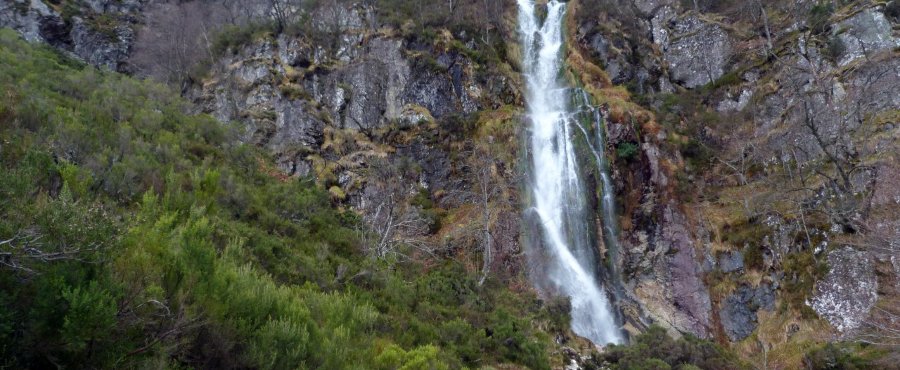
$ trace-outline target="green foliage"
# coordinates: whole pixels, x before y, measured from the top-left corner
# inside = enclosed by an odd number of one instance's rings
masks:
[[[880,357],[878,351],[873,351],[865,345],[848,343],[828,343],[822,346],[814,348],[807,353],[804,360],[808,368],[812,369],[827,370],[850,370],[879,368],[874,361],[874,358]]]
[[[809,296],[811,295],[815,282],[823,277],[827,273],[828,268],[826,263],[817,261],[812,251],[802,251],[789,254],[783,259],[782,266],[785,275],[784,284],[781,293],[784,304],[783,308],[792,308],[798,311],[806,318],[815,318],[817,315],[806,303]]]
[[[834,10],[834,8],[831,1],[825,1],[817,4],[812,7],[807,17],[807,27],[811,30],[814,35],[822,35],[829,31],[830,27],[830,18]]]
[[[549,336],[533,328],[532,320],[541,320],[549,314],[527,294],[514,294],[502,286],[477,287],[477,276],[452,259],[428,268],[411,261],[386,269],[363,257],[356,238],[357,216],[333,208],[327,191],[308,180],[283,180],[269,174],[269,154],[237,141],[241,127],[221,124],[208,116],[186,114],[188,106],[163,86],[89,68],[43,47],[30,46],[10,31],[0,31],[0,240],[13,239],[14,243],[0,245],[0,250],[16,258],[19,268],[0,267],[0,366],[12,368],[214,368],[223,366],[270,369],[301,368],[370,368],[437,369],[471,367],[512,362],[535,369],[548,368]],[[35,247],[55,258],[28,258],[10,245]],[[418,207],[438,212],[425,191],[417,199]]]
[[[119,25],[119,21],[116,16],[110,13],[104,13],[93,16],[89,19],[88,24],[92,29],[105,37],[109,40],[115,41],[117,37],[117,28]]]
[[[723,228],[724,240],[734,248],[742,250],[743,258],[745,265],[748,269],[761,270],[764,268],[764,257],[763,242],[766,236],[771,233],[770,228],[755,218],[753,218],[728,225]]]
[[[764,239],[771,231],[769,227],[755,219],[742,221],[733,225],[727,225],[723,228],[724,240],[735,248],[742,249],[743,253],[744,262],[748,269],[762,270],[763,266],[763,250],[762,244]]]
[[[430,345],[419,347],[407,352],[395,345],[391,345],[378,354],[375,360],[375,366],[377,369],[390,370],[444,370],[449,369],[448,365],[441,362],[438,358],[438,348]]]
[[[725,74],[719,78],[714,81],[710,82],[702,87],[703,90],[707,92],[711,92],[721,88],[740,84],[742,82],[742,78],[740,76],[740,71],[732,71]]]
[[[103,288],[95,281],[90,281],[87,286],[75,287],[68,287],[62,291],[62,296],[67,305],[67,310],[63,320],[63,325],[60,333],[62,338],[71,350],[79,352],[101,343],[110,336],[116,322],[116,316],[118,312],[115,299],[111,293]]]
[[[623,160],[628,161],[634,159],[639,152],[639,148],[636,143],[628,142],[624,142],[619,144],[616,148],[616,157]]]
[[[833,62],[837,62],[846,50],[846,46],[840,37],[836,35],[828,38],[826,45],[823,51],[824,56]]]
[[[708,146],[703,143],[699,140],[692,138],[680,147],[681,153],[684,157],[692,169],[702,169],[711,164],[714,158],[714,151]]]
[[[744,262],[748,269],[753,269],[759,271],[763,270],[764,266],[764,256],[762,247],[758,242],[756,243],[747,244],[744,249],[743,254]]]
[[[246,45],[259,38],[272,33],[276,31],[276,24],[272,22],[255,22],[243,26],[231,25],[226,26],[216,34],[213,39],[211,49],[214,55],[221,56],[229,52],[236,53],[240,47]]]
[[[686,369],[700,368],[705,369],[743,369],[748,367],[713,342],[687,335],[676,340],[668,336],[663,328],[655,326],[634,338],[630,345],[612,345],[603,353],[595,356],[591,361],[595,366],[606,365],[604,368],[615,370]]]
[[[424,188],[420,188],[418,193],[411,199],[411,204],[420,208],[421,216],[425,219],[429,226],[429,231],[432,233],[439,231],[441,227],[441,222],[445,212],[437,207],[432,199],[428,190]]]
[[[887,17],[894,22],[900,22],[900,0],[892,0],[886,4],[884,12]]]
[[[704,104],[704,96],[712,93],[717,85],[734,83],[728,74],[721,79],[708,85],[703,89],[663,95],[661,104],[656,113],[659,121],[665,126],[688,139],[671,142],[685,159],[687,172],[692,173],[701,171],[713,163],[715,148],[714,143],[708,140],[708,136],[705,132],[705,127],[718,127],[724,124],[721,115]]]

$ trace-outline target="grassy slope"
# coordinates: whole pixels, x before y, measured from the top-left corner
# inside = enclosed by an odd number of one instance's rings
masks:
[[[184,115],[186,104],[162,86],[84,67],[47,49],[26,44],[9,31],[1,31],[0,42],[0,240],[14,239],[0,246],[6,266],[0,268],[0,355],[3,365],[18,368],[41,368],[55,365],[109,368],[156,367],[351,368],[454,368],[502,364],[506,367],[548,368],[549,336],[535,328],[548,326],[550,313],[532,296],[492,284],[477,289],[474,277],[451,258],[427,269],[415,263],[387,266],[359,254],[355,215],[334,210],[326,192],[307,180],[286,180],[275,174],[266,154],[235,141],[237,127],[224,126],[209,117]],[[25,252],[29,246],[67,258],[47,262]]]

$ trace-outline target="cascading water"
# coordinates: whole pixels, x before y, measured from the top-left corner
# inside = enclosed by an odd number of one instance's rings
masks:
[[[574,90],[565,86],[560,77],[562,69],[561,52],[563,44],[563,22],[566,4],[551,0],[546,6],[546,18],[541,22],[535,14],[536,7],[533,0],[518,0],[519,14],[519,28],[522,40],[530,124],[529,137],[531,163],[529,184],[532,199],[529,215],[536,224],[543,247],[539,253],[540,258],[531,257],[533,266],[546,281],[534,281],[541,288],[564,294],[571,299],[572,331],[598,344],[621,343],[622,337],[608,299],[597,277],[597,264],[591,236],[591,217],[585,196],[585,188],[580,178],[572,129],[578,126],[577,118],[581,115],[569,105]]]

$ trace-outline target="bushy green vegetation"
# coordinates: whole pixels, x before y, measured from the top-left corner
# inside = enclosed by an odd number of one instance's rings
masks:
[[[781,309],[791,308],[798,311],[806,318],[813,318],[817,317],[816,313],[806,303],[809,297],[812,293],[815,282],[823,278],[828,271],[828,266],[824,261],[820,261],[815,258],[812,250],[808,250],[789,254],[784,259],[782,267],[785,273],[784,286],[781,290],[783,301]]]
[[[818,3],[811,8],[807,20],[807,25],[814,35],[820,35],[828,32],[831,26],[829,20],[834,11],[833,2],[827,1]]]
[[[804,360],[808,368],[812,369],[835,370],[849,370],[883,368],[889,368],[895,365],[895,363],[879,363],[879,360],[883,360],[885,353],[884,349],[859,343],[845,342],[840,342],[836,343],[827,343],[810,350],[806,355]]]
[[[592,359],[593,365],[601,368],[615,370],[663,370],[676,369],[680,370],[709,369],[735,370],[749,368],[733,355],[712,342],[687,335],[676,340],[667,335],[665,329],[655,326],[635,338],[631,345],[619,346],[613,345],[605,352]]]
[[[249,44],[257,39],[274,32],[276,27],[275,22],[258,22],[240,26],[236,25],[227,25],[220,30],[213,39],[211,48],[213,55],[220,56],[225,55],[228,51],[236,52],[239,47]]]
[[[628,161],[633,159],[637,156],[639,152],[639,148],[637,144],[632,142],[624,142],[619,144],[616,148],[616,157],[623,160]]]
[[[27,45],[12,32],[0,30],[0,367],[15,368],[328,368],[436,369],[486,366],[509,362],[535,369],[548,369],[549,336],[534,329],[554,315],[531,295],[512,292],[491,279],[483,287],[455,260],[433,261],[428,268],[412,261],[386,267],[363,256],[356,236],[357,216],[333,209],[327,192],[310,181],[273,177],[270,161],[259,149],[236,142],[240,128],[222,124],[209,117],[184,114],[188,107],[165,87],[83,66],[48,49]]]

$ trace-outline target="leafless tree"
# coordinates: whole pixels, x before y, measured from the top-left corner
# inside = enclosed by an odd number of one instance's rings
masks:
[[[88,253],[97,251],[101,246],[95,244],[76,247],[64,246],[55,249],[42,243],[43,235],[23,231],[5,240],[0,240],[0,265],[18,272],[30,275],[36,273],[33,264],[63,261],[97,262],[88,257]]]
[[[480,145],[470,141],[465,145],[470,148],[466,154],[467,159],[466,165],[471,176],[470,186],[463,189],[452,191],[448,197],[463,204],[471,204],[479,210],[480,221],[471,229],[473,238],[479,242],[482,255],[481,275],[478,284],[483,285],[490,273],[494,262],[496,247],[494,235],[498,213],[504,207],[502,193],[506,185],[498,169],[498,161],[495,155],[490,138],[488,143]]]
[[[370,168],[370,181],[365,190],[365,201],[361,208],[366,229],[359,231],[366,253],[376,259],[395,258],[408,258],[407,247],[433,256],[433,249],[425,238],[429,228],[429,222],[421,215],[421,210],[410,204],[409,199],[416,189],[417,181],[403,163],[394,163],[384,160],[374,162]]]
[[[889,66],[871,65],[863,69],[847,71],[835,71],[829,62],[816,53],[817,49],[808,36],[794,60],[780,59],[776,61],[794,73],[783,82],[790,86],[784,100],[790,102],[785,109],[787,113],[781,116],[783,126],[792,127],[791,134],[797,144],[791,156],[795,161],[793,168],[787,172],[794,188],[808,195],[824,199],[825,203],[806,210],[801,210],[801,215],[816,212],[824,215],[850,232],[858,232],[873,184],[877,179],[877,171],[870,165],[861,160],[866,154],[865,144],[871,136],[869,120],[872,112],[878,112],[877,99],[872,99],[874,88],[888,75]],[[850,77],[850,81],[841,81],[837,72]]]
[[[213,37],[212,33],[217,32],[221,26],[208,12],[209,8],[201,2],[194,1],[182,3],[161,3],[151,7],[145,12],[148,24],[139,31],[134,54],[130,60],[140,73],[182,89],[187,86],[191,70],[197,63],[211,60],[211,45]]]
[[[189,84],[192,70],[203,63],[211,63],[213,41],[226,26],[245,26],[249,24],[274,22],[279,31],[298,22],[305,9],[303,0],[200,0],[178,1],[158,1],[147,6],[144,12],[147,24],[139,30],[130,62],[136,68],[138,73],[183,89]]]
[[[300,0],[267,0],[269,8],[269,15],[276,23],[278,32],[283,30],[290,25],[298,22],[305,9],[304,8],[304,1]],[[330,4],[334,5],[336,2],[327,2],[326,5]]]
[[[126,363],[129,358],[143,354],[156,348],[161,343],[166,343],[169,351],[177,350],[184,338],[188,336],[191,331],[201,327],[206,324],[201,317],[191,317],[186,311],[187,305],[182,302],[173,306],[167,302],[154,299],[150,299],[139,303],[128,301],[120,303],[121,308],[118,314],[121,326],[128,327],[143,327],[145,334],[143,343],[138,347],[128,352],[117,361],[117,365]]]

